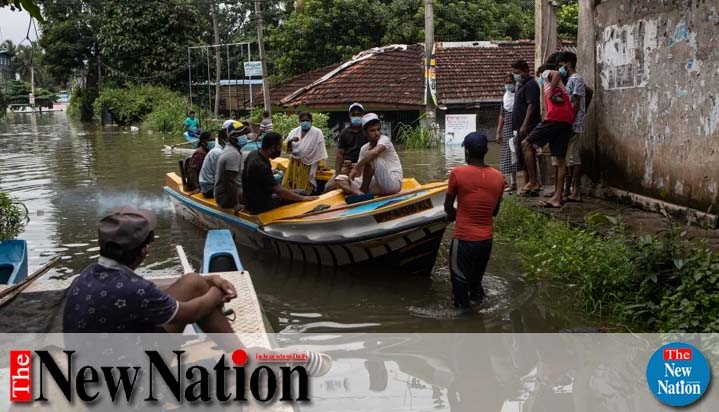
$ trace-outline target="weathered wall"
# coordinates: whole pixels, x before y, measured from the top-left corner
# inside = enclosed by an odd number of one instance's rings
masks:
[[[590,132],[583,146],[583,155],[604,184],[701,210],[717,213],[717,197],[719,193],[719,169],[716,165],[719,151],[719,24],[719,2],[714,0],[580,0],[579,69],[596,89],[590,112]]]

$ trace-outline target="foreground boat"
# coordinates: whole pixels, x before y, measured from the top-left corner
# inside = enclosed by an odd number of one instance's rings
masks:
[[[370,262],[412,273],[426,275],[431,272],[446,225],[443,203],[447,186],[446,181],[422,185],[412,178],[404,180],[403,190],[397,194],[348,205],[342,192],[337,190],[321,195],[318,200],[287,205],[258,215],[252,215],[242,212],[235,215],[232,210],[219,208],[214,200],[184,190],[181,177],[174,173],[167,173],[165,189],[178,213],[190,221],[207,228],[227,228],[233,232],[236,241],[247,246],[270,251],[277,255],[296,261],[333,266],[342,266]],[[275,159],[274,166],[280,169],[286,168],[287,159]],[[327,180],[332,174],[331,170],[317,173],[318,180]]]
[[[0,242],[0,284],[14,285],[25,279],[28,274],[27,249],[27,243],[23,240],[6,240]]]

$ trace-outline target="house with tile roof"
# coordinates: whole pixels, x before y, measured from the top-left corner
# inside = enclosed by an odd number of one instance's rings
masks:
[[[361,102],[367,110],[377,112],[383,120],[387,133],[395,129],[399,123],[415,123],[425,111],[424,44],[393,45],[366,50],[341,64],[314,71],[293,79],[271,90],[273,105],[277,103],[276,96],[296,88],[279,99],[279,108],[292,111],[303,110],[330,112],[330,121],[341,127],[348,121],[346,111],[351,102]],[[533,41],[477,41],[473,42],[437,42],[436,50],[437,123],[443,128],[445,114],[477,114],[477,130],[483,130],[493,137],[497,122],[500,105],[504,91],[503,76],[511,71],[511,64],[514,60],[524,59],[533,67],[535,50]]]

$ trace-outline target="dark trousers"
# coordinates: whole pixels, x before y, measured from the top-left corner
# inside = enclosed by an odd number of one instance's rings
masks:
[[[453,302],[456,307],[465,308],[470,306],[470,300],[475,301],[480,300],[486,295],[482,286],[482,280],[489,260],[491,255],[492,245],[492,240],[474,241],[465,241],[456,239],[452,239],[450,246],[450,267],[451,281],[453,292]]]

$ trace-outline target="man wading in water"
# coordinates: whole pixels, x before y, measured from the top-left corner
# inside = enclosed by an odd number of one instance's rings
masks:
[[[498,213],[504,188],[504,178],[501,172],[485,164],[484,159],[488,149],[487,136],[474,131],[465,137],[463,144],[467,166],[456,166],[451,172],[444,207],[449,221],[456,221],[454,237],[450,246],[450,270],[454,305],[459,308],[469,308],[472,301],[478,301],[485,297],[482,281],[492,250],[493,218]],[[455,198],[458,206],[454,208]]]

